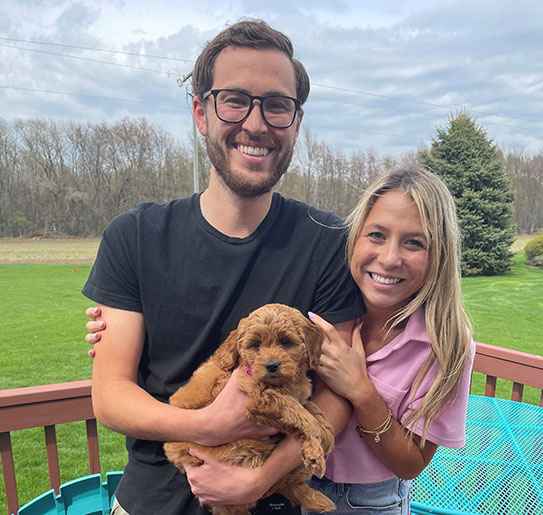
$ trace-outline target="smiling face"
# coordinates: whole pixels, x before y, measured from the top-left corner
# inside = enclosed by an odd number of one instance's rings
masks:
[[[385,316],[387,319],[407,304],[424,283],[429,265],[429,255],[428,242],[423,229],[417,207],[409,195],[404,190],[394,190],[383,193],[376,201],[363,224],[353,250],[351,261],[351,272],[363,295],[368,312]]]
[[[212,169],[229,189],[241,196],[250,197],[269,192],[287,169],[290,163],[303,112],[298,112],[292,126],[285,129],[277,129],[270,126],[263,120],[259,106],[255,103],[250,115],[242,122],[236,123],[223,122],[216,117],[213,95],[204,101],[197,97],[194,101],[194,112],[197,125],[202,135],[206,137],[207,148],[212,164]],[[293,66],[288,57],[278,50],[235,47],[226,47],[215,59],[212,89],[228,89],[237,90],[253,95],[265,96],[273,94],[296,97],[296,84]]]

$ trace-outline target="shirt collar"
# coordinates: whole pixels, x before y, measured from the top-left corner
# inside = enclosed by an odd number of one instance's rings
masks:
[[[385,346],[367,357],[367,362],[377,361],[385,358],[395,351],[405,346],[408,342],[417,341],[424,343],[431,344],[430,339],[426,330],[425,323],[425,315],[423,307],[419,307],[408,319],[405,329]]]

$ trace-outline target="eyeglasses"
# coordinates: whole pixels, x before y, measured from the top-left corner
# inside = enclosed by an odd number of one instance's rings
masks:
[[[224,89],[216,89],[206,92],[202,97],[203,100],[207,100],[213,94],[215,110],[218,118],[224,122],[231,123],[239,123],[245,120],[251,112],[254,106],[254,101],[258,99],[262,116],[266,123],[275,128],[287,128],[291,126],[294,121],[297,111],[301,108],[301,103],[298,99],[281,95],[257,96],[250,95],[236,90]]]

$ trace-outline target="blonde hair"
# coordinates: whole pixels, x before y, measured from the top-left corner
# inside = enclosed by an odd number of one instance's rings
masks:
[[[429,426],[447,402],[453,401],[466,366],[471,344],[471,324],[462,306],[460,275],[460,236],[454,200],[446,185],[434,172],[420,168],[397,168],[389,171],[375,180],[367,189],[358,204],[347,219],[349,234],[347,246],[347,256],[350,264],[355,245],[365,221],[378,198],[386,192],[397,190],[406,192],[416,204],[428,244],[429,264],[425,283],[406,306],[393,315],[387,323],[389,330],[406,320],[420,307],[424,307],[426,328],[431,342],[432,353],[416,377],[411,393],[412,400],[424,378],[435,363],[437,367],[437,373],[434,381],[421,403],[406,419],[404,426],[411,427],[420,420],[424,419],[422,441],[424,445]]]

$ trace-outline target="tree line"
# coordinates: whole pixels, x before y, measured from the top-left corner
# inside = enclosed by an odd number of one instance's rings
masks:
[[[55,122],[41,119],[9,121],[0,118],[0,237],[46,237],[55,236],[88,237],[99,236],[106,225],[115,215],[132,208],[142,201],[164,201],[193,193],[193,142],[189,135],[181,142],[159,126],[151,124],[145,119],[125,119],[112,123]],[[411,163],[424,163],[425,149],[400,157],[380,156],[371,151],[344,152],[316,139],[307,127],[301,133],[290,168],[276,188],[283,194],[344,216],[353,208],[369,181],[393,166]],[[514,221],[519,232],[531,233],[543,227],[543,154],[531,155],[519,150],[500,154],[501,164],[514,192]],[[197,145],[200,190],[207,184],[210,165],[203,142],[199,138]]]

